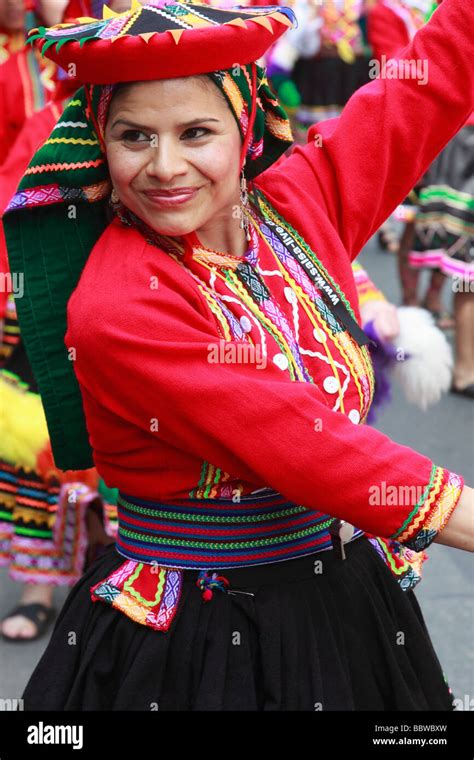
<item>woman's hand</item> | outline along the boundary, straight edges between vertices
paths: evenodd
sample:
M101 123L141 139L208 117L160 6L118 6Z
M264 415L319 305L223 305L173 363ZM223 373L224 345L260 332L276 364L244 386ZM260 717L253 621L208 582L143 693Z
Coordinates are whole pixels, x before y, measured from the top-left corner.
M433 543L438 543L467 551L474 552L474 489L468 486L464 486L460 499L446 525L440 532Z
M377 334L382 342L391 342L397 337L400 331L400 326L396 306L384 300L376 300L365 303L361 308L361 315L363 326L373 319L374 327Z

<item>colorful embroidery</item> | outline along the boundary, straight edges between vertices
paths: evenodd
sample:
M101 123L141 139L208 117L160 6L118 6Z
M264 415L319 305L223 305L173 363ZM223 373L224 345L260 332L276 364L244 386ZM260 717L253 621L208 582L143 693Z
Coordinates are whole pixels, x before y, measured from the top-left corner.
M329 527L334 518L314 509L309 509L289 501L272 489L266 488L260 491L234 498L214 498L206 497L162 503L119 494L118 505L119 526L117 547L121 554L136 562L152 563L156 562L180 569L202 569L225 568L261 564L302 556L333 547ZM355 529L354 538L364 534L361 530Z
M152 565L131 561L126 561L116 570L100 582L91 587L91 597L93 602L101 601L110 605L123 613L133 621L159 631L168 631L177 611L182 592L183 574L179 569L164 567L156 564Z
M372 537L367 534L369 540L383 560L396 579L403 591L406 591L414 588L422 578L422 567L424 562L429 558L423 551L414 551L395 541L378 537Z
M416 551L421 551L429 546L446 525L452 514L459 500L463 487L463 482L458 474L443 470L444 480L444 484L440 494L437 499L429 517L423 524L422 528L410 541L405 541L405 545Z
M359 22L360 17L363 11L363 0L326 0L321 6L320 13L323 23L320 33L323 46L327 48L336 48L338 54L346 63L353 63L356 55L361 53L363 49L363 42L361 28Z
M82 483L69 483L60 488L58 484L47 485L35 472L26 472L0 461L0 566L8 566L10 578L16 582L55 585L73 585L80 577L83 571L88 540L85 514L90 503L98 495ZM74 492L73 502L68 496Z
M396 534L391 538L397 538L400 542L404 542L413 535L422 523L426 521L428 514L436 505L436 500L440 492L444 474L446 470L433 464L431 472L430 480L423 494L412 511Z

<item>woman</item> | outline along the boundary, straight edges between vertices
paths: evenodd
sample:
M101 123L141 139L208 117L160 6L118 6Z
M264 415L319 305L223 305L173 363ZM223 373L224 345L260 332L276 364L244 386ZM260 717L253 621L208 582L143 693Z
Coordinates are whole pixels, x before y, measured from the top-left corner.
M461 0L447 0L413 44L412 55L430 57L431 85L420 89L414 81L377 80L353 97L339 120L310 129L308 144L272 169L292 141L287 120L255 61L292 22L289 9L225 10L186 4L146 5L106 19L36 32L42 51L87 83L67 108L51 137L33 158L4 219L12 272L24 270L29 294L17 302L24 339L41 391L57 466L96 466L109 486L119 487L117 551L108 549L70 594L49 645L24 694L25 709L225 710L452 709L453 702L412 590L425 549L433 540L473 551L472 491L459 476L364 425L374 387L366 337L359 326L351 261L450 137L471 107L472 13ZM408 98L412 105L408 118L395 118ZM420 112L425 115L426 133L420 149ZM450 83L454 64L463 83ZM406 646L396 644L402 630Z

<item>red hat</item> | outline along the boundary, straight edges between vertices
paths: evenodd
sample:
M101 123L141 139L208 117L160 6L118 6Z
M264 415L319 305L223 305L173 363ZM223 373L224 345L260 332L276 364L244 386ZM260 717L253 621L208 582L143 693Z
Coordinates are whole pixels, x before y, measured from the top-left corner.
M237 6L229 9L216 8L203 3L173 2L169 0L158 2L154 0L142 6L137 0L132 0L131 8L123 13L116 13L104 6L103 19L79 18L80 23L59 24L47 29L43 27L31 31L27 41L35 41L42 53L68 71L73 64L76 80L92 84L108 84L127 81L163 79L200 74L255 62L292 25L295 17L291 9L271 6L260 9Z

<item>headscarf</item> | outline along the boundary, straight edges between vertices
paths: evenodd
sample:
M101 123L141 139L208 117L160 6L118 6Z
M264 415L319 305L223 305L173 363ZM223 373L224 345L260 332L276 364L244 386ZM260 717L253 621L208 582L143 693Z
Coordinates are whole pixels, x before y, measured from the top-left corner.
M104 134L108 111L116 84L108 85L85 85L79 89L64 111L49 138L34 156L13 199L8 207L8 211L73 200L99 201L109 195L110 185L105 153ZM264 69L255 64L257 86L255 116L248 140L246 155L245 176L251 180L275 162L291 145L293 141L289 119L269 86ZM235 118L243 141L247 135L252 102L252 65L248 64L207 74L224 95Z

